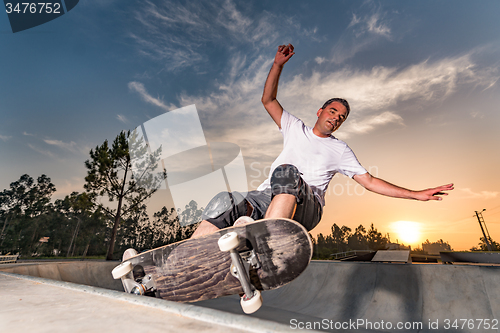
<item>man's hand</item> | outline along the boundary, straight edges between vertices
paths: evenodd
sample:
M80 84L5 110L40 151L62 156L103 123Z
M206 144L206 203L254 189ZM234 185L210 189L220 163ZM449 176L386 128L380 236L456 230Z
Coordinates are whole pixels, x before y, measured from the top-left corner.
M292 44L287 44L289 45L280 45L277 52L275 57L274 64L275 64L281 67L296 53L293 52L294 48Z
M414 191L416 200L424 201L433 200L442 200L441 194L442 195L448 195L448 193L442 191L446 191L453 190L454 188L453 184L448 184L441 186L437 187L423 190L419 191Z

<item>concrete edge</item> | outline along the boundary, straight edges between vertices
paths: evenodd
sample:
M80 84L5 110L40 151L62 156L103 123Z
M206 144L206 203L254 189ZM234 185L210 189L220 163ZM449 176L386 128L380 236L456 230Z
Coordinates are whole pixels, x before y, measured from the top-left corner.
M219 325L258 333L261 332L288 332L293 331L289 326L261 319L251 317L244 315L232 314L217 310L183 303L179 303L150 297L144 297L132 295L122 292L96 287L48 279L5 272L0 271L0 275L14 278L27 280L86 293L102 296L131 303L154 308L187 318L206 322Z

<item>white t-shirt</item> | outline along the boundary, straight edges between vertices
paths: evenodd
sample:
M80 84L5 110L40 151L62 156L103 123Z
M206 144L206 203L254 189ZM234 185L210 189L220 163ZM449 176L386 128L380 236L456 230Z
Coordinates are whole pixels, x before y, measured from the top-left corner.
M281 119L281 131L284 138L283 150L271 166L271 171L268 178L256 189L262 191L271 187L270 184L271 175L275 168L282 164L291 164L298 168L304 181L309 185L319 200L323 207L325 204L325 193L329 183L333 176L338 172L351 178L355 175L363 174L367 172L361 165L353 152L346 143L332 136L325 138L320 137L314 134L312 128L308 127L299 119L284 110Z

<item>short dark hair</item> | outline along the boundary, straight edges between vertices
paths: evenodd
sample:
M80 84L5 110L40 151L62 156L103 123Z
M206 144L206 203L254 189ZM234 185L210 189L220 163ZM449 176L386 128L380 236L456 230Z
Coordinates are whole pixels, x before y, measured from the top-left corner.
M347 100L340 98L332 98L327 101L326 101L322 107L322 109L324 109L330 104L333 102L338 102L342 104L346 108L347 112L348 115L350 111L350 107L348 102L347 101Z

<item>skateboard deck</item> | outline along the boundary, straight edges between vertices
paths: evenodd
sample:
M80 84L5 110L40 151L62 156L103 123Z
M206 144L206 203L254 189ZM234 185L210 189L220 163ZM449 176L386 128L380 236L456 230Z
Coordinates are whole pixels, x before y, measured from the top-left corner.
M250 282L256 290L265 290L276 289L290 282L299 276L309 264L312 256L312 243L306 229L297 222L287 219L265 219L248 224L222 229L214 233L197 238L185 240L141 253L124 261L132 263L134 280L138 281L147 275L154 287L149 295L168 300L182 302L192 302L221 297L226 295L243 294L242 284L232 273L232 260L229 252L221 251L218 245L218 240L226 234L232 232L238 234L239 244L235 249L244 259L253 253L252 264L247 264L247 272Z

